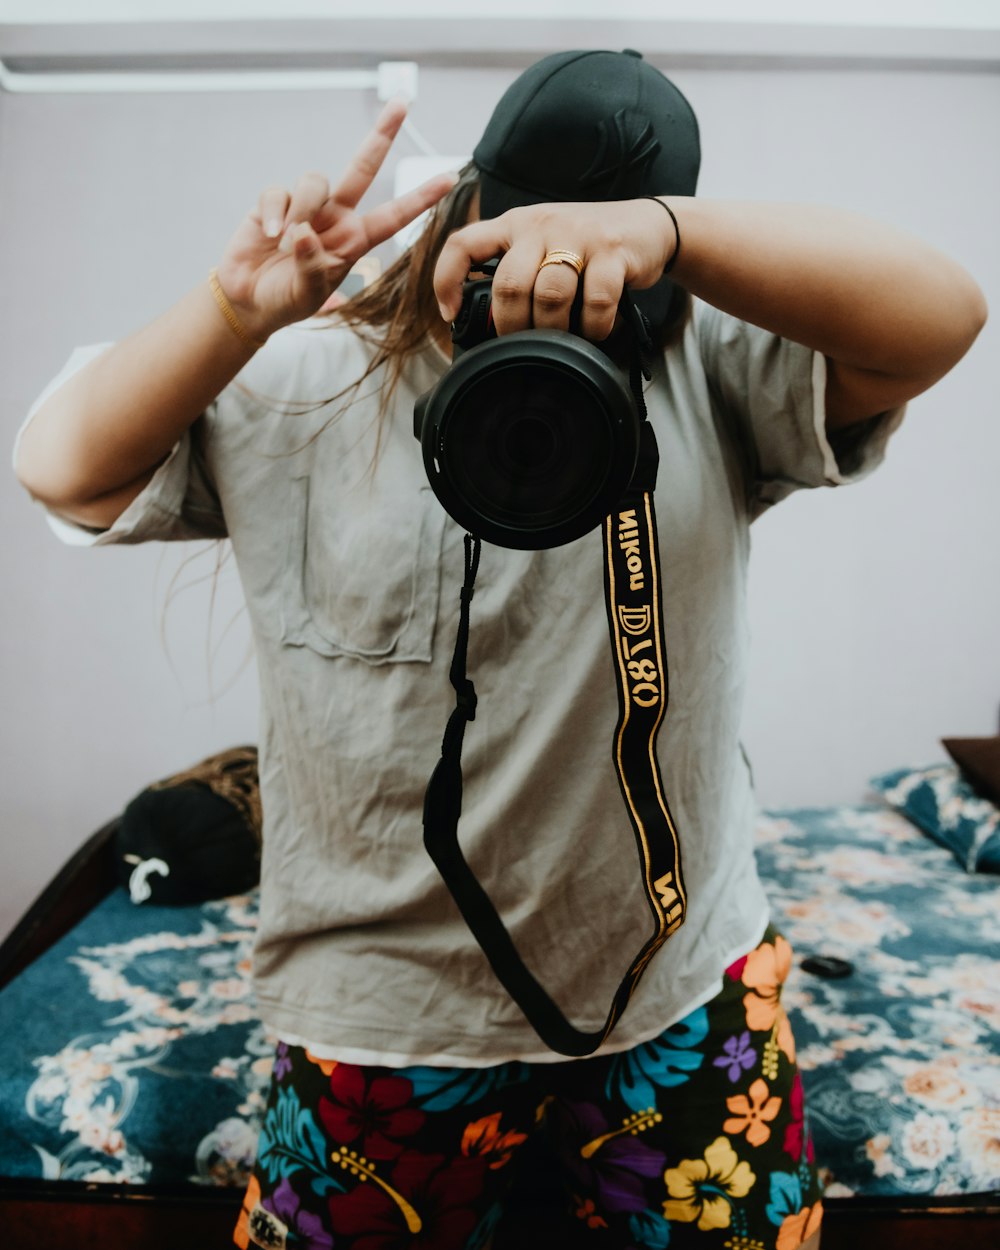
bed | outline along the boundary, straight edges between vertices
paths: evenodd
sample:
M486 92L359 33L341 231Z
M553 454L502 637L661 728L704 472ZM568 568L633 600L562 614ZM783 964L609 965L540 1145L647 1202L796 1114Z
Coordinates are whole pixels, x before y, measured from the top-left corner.
M995 1245L1000 1239L1000 874L967 870L994 848L981 823L1000 816L1000 809L965 789L956 765L947 764L883 777L872 803L764 813L758 826L758 857L779 925L796 951L786 995L797 1041L816 1156L826 1185L823 1247ZM256 1017L248 977L257 907L254 890L189 905L136 904L119 883L116 819L90 837L38 900L0 949L0 1215L6 1248L187 1245L193 1228L204 1250L228 1245L251 1163L270 1072L271 1045ZM545 1160L526 1172L517 1216L498 1236L496 1246L552 1246L531 1212ZM983 802L975 827L955 841L964 811ZM928 835L927 802L946 835Z

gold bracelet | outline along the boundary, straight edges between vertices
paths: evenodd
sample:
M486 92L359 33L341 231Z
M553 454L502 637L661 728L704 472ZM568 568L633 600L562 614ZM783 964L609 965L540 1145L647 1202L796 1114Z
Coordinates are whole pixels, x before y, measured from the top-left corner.
M222 313L230 327L240 340L255 350L262 348L264 343L253 338L243 326L224 291L217 276L217 271L214 267L209 274L209 282L212 293Z

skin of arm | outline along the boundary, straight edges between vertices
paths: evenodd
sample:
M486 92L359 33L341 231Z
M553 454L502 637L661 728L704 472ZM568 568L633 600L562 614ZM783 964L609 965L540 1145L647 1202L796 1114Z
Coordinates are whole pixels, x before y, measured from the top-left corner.
M254 352L275 330L313 315L337 288L356 261L440 199L454 183L453 175L438 176L411 193L362 214L356 208L381 166L404 119L405 105L390 101L334 189L320 173L304 174L291 192L281 187L267 187L228 245L216 271L220 286L246 337L234 332L206 282L190 292L165 314L86 365L40 405L21 436L15 468L20 481L34 498L65 518L97 529L109 528L150 479L179 438L250 359Z
M986 302L979 287L961 266L921 240L866 217L820 206L690 201L670 201L683 215L683 248L674 274L692 293L734 315L823 353L827 360L827 427L832 430L866 419L915 397L945 375L969 349L987 318Z
M153 323L115 345L73 376L42 405L22 434L16 467L19 479L34 497L71 521L96 528L108 528L145 485L179 438L253 355L253 349L238 338L224 320L206 283L192 291Z
M823 353L828 362L827 397L828 428L834 430L867 419L924 391L953 367L971 345L986 319L986 302L977 284L960 265L925 243L891 227L845 211L813 205L747 203L664 196L677 217L682 246L670 276L696 296L733 315ZM584 259L582 332L597 342L610 334L623 285L644 288L656 282L675 249L674 225L661 207L645 199L613 203L551 204L514 209L497 218L470 225L450 237L435 273L435 289L443 317L450 321L459 307L461 283L473 263L504 253L493 283L494 320L501 334L535 325L567 329L578 278L570 265L538 266L550 249L568 249Z

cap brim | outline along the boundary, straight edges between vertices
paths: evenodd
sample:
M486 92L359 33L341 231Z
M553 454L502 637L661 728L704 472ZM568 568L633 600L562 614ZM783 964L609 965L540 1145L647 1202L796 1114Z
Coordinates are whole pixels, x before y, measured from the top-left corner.
M492 219L513 208L542 203L551 202L545 195L519 189L496 178L492 175L480 169L479 174L479 213L481 219Z

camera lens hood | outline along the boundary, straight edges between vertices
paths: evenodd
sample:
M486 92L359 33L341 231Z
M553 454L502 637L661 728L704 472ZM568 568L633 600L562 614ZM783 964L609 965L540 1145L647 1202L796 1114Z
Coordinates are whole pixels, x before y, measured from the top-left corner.
M551 548L574 541L600 524L625 492L636 466L640 421L625 378L599 347L568 331L539 329L523 331L488 340L460 354L435 387L416 402L415 432L420 441L426 473L435 495L454 520L480 539L503 547L525 550Z

